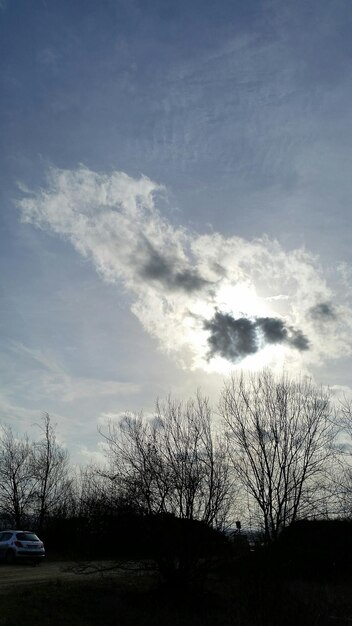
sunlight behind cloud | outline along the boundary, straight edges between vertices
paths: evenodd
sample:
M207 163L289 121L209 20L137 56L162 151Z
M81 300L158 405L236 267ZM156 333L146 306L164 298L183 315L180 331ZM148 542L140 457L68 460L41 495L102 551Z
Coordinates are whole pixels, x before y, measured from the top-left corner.
M287 355L287 350L281 346L266 346L258 351L255 355L248 356L236 364L232 363L224 358L218 357L213 358L208 363L201 365L206 372L211 373L218 373L224 376L228 376L239 370L244 370L252 372L258 372L268 367L275 373L280 373L288 362ZM301 367L296 358L290 369L294 369L300 372Z
M156 206L157 194L165 188L143 176L136 180L121 172L100 175L82 166L75 171L50 169L46 187L24 197L19 202L23 221L68 239L79 253L88 258L105 281L122 284L132 296L131 308L147 332L156 338L161 349L175 359L181 367L188 369L200 368L208 372L227 373L235 368L259 369L263 366L301 368L352 353L352 317L350 308L334 302L335 295L325 281L316 258L301 249L286 252L279 243L266 237L249 241L236 236L224 237L219 234L198 235L173 226Z
M216 295L216 303L219 309L230 313L235 317L240 317L241 315L254 316L272 316L274 313L273 309L269 307L263 298L258 297L255 287L248 282L246 283L233 284L224 282L226 283L220 285Z

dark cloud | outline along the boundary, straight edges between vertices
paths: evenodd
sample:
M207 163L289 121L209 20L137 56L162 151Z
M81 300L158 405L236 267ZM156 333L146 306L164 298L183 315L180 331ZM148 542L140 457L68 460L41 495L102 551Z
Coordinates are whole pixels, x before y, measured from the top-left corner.
M197 271L188 269L178 269L175 262L171 259L167 258L158 251L154 247L147 238L144 238L145 248L145 259L140 269L140 275L147 280L157 280L170 290L181 290L189 292L200 290L211 283L200 276Z
M262 331L264 336L267 343L273 344L277 343L281 343L287 340L288 336L288 330L282 319L276 318L264 317L266 318L256 318L255 322L252 322L254 328L258 328Z
M329 302L323 302L315 305L309 309L309 313L312 318L318 320L331 320L336 318L336 314L334 305Z
M204 322L204 328L210 331L208 342L210 349L209 354L209 358L219 355L233 362L237 362L249 355L255 353L267 344L286 344L301 351L309 349L309 341L301 331L291 326L286 325L284 321L278 318L262 317L251 319L244 317L235 319L229 314L216 311L213 318Z
M164 257L156 250L151 245L148 241L147 248L147 253L146 258L144 263L141 268L140 272L143 277L147 279L156 280L169 280L172 275L172 268L168 260Z
M308 349L309 345L308 339L305 336L301 331L291 326L287 326L283 320L279 318L274 318L267 317L263 318L255 318L253 323L255 327L263 332L265 342L271 344L286 343L296 348L301 351Z
M300 351L304 351L309 349L309 341L307 337L303 334L303 332L298 329L294 329L293 327L289 327L289 335L288 340L287 342L293 347L294 347Z
M219 355L231 361L235 362L251 354L255 353L258 349L256 332L252 322L246 318L234 319L231 315L217 311L212 319L204 322L204 329L211 331L208 340L210 351L209 357Z
M211 267L215 273L219 275L221 277L226 277L228 273L226 269L219 263L215 262L216 263L213 263Z
M210 282L201 277L198 272L186 269L182 271L176 272L173 277L173 283L170 284L178 288L179 287L189 292L199 290L206 286L211 284Z

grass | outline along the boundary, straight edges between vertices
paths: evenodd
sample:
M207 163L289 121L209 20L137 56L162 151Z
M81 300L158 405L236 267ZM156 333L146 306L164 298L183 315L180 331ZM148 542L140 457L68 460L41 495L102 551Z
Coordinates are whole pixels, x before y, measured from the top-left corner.
M186 626L346 626L352 623L352 598L350 581L328 582L320 581L277 579L259 574L255 571L244 572L224 568L213 572L205 586L199 590L172 589L161 586L156 579L149 575L128 574L122 579L91 580L84 578L76 582L56 582L14 589L0 597L0 626L36 625L45 626L111 626L117 624L121 626Z
M140 580L129 583L111 580L97 581L85 581L77 583L63 584L53 583L34 588L25 588L1 597L0 622L1 626L18 626L18 624L49 626L63 625L68 626L113 625L128 626L137 624L141 626L152 625L171 625L192 624L200 626L206 623L217 624L224 623L217 618L218 607L212 602L204 602L204 598L188 597L180 597L176 594L164 592L148 581ZM211 621L207 621L211 615Z

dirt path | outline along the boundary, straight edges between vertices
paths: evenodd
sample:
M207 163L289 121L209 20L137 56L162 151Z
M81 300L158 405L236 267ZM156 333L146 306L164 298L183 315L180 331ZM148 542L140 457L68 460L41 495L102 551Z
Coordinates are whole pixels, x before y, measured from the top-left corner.
M116 569L113 562L103 562L78 566L72 562L53 562L45 561L39 565L34 567L26 563L20 563L13 565L0 564L0 594L18 586L38 584L55 581L79 580L84 578L120 576L125 574L124 570Z

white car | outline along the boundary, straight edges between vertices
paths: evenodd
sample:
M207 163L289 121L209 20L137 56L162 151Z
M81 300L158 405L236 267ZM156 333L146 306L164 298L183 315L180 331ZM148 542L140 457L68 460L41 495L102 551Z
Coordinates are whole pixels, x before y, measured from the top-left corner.
M35 563L39 563L45 556L45 550L43 542L37 537L37 535L30 531L8 530L0 531L0 558L5 560L8 564L13 563L18 559L28 560Z

